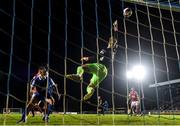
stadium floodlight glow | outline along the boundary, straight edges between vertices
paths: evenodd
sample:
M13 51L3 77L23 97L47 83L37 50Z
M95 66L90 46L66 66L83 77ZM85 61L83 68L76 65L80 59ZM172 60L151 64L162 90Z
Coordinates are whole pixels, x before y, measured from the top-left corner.
M133 74L132 71L127 71L126 75L128 79L129 79L133 78Z
M145 70L144 66L140 65L135 66L133 68L133 72L134 78L138 80L142 80L144 78L145 74Z
M144 66L140 65L136 65L138 66L134 66L132 70L128 71L127 71L126 75L128 79L133 79L131 78L138 80L142 80L145 76L145 70Z

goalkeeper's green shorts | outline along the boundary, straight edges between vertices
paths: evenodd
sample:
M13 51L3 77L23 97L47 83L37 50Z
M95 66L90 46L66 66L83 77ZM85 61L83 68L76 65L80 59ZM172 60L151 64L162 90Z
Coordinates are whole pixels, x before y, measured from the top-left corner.
M84 71L90 73L93 75L90 81L93 86L96 87L104 80L107 75L108 72L106 66L102 64L98 63L89 63L91 64L86 64L87 69Z

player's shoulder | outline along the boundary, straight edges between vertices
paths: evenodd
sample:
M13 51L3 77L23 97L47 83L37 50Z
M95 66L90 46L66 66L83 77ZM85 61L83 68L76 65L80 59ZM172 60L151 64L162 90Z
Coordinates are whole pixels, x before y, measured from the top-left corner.
M33 78L34 80L39 78L41 76L38 74L34 75Z
M50 80L53 80L52 77L49 77Z

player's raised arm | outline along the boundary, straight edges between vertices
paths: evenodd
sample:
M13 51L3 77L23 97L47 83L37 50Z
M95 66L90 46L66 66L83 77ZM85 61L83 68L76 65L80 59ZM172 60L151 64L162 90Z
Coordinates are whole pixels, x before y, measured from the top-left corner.
M61 95L59 92L57 85L57 84L54 85L57 95L58 95L58 99L60 99Z

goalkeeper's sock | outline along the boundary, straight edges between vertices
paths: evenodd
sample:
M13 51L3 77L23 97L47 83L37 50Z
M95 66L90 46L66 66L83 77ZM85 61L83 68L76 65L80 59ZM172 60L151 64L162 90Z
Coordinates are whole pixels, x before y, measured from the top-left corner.
M87 93L84 97L83 100L85 101L91 98L94 92L94 88L90 87L87 87Z

